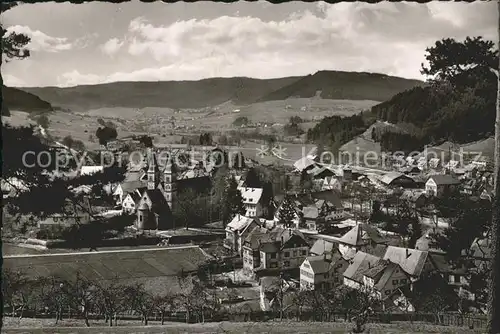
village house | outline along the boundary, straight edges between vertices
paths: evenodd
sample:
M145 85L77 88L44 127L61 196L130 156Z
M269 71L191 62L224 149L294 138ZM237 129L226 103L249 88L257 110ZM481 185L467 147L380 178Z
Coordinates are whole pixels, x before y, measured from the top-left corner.
M429 177L425 185L425 190L428 195L437 197L441 197L452 193L457 190L460 183L460 181L451 175L447 174L440 174L436 175L433 175Z
M343 284L351 288L356 289L361 289L364 283L363 274L366 270L374 266L380 259L379 257L360 251L358 251L355 255L350 261L349 265L346 269L343 275Z
M243 203L245 207L246 211L245 216L252 217L260 217L263 212L263 207L261 201L263 192L263 188L250 188L247 187L243 188L238 188L240 191L243 199Z
M344 273L344 284L349 287L370 292L377 298L383 300L387 298L401 287L410 284L409 275L397 264L363 252L358 252Z
M337 239L339 250L344 257L353 252L363 251L367 251L375 248L379 245L383 245L385 246L387 242L374 227L366 224L358 224L350 230L340 238Z
M295 212L295 216L292 222L295 227L299 228L302 226L312 230L318 230L318 228L337 220L345 218L347 214L343 206L338 193L332 190L326 190L315 192L289 195L289 199L293 202ZM277 224L279 221L282 202L275 211L274 219Z
M254 271L255 270L260 267L260 249L261 241L269 231L267 228L259 226L260 227L253 228L247 235L243 242L242 250L243 264L243 270L248 274L253 275Z
M341 178L334 176L328 176L323 179L321 190L333 190L339 192L341 192L343 188L343 182Z
M413 282L419 279L423 273L428 273L436 270L436 265L432 260L429 251L422 251L414 249L405 248L393 246L388 246L383 258L385 260L398 264L403 269L405 273L409 275L410 280Z
M128 194L134 192L138 190L142 192L146 189L147 183L147 182L140 180L130 180L132 181L127 181L123 182L117 186L114 190L113 194L112 194L116 201L117 206L118 205L123 205L123 202L127 195Z
M241 254L242 250L243 242L249 233L256 227L260 226L258 221L256 219L237 214L232 220L226 227L226 238L224 242L224 247Z
M147 188L140 188L127 194L123 200L122 205L122 209L124 213L132 214L136 212L139 203L142 195L146 189Z
M309 245L302 234L296 230L286 229L277 226L276 228L268 232L261 241L259 248L260 252L260 266L257 270L257 272L269 272L269 271L277 273L284 271L292 271L299 268L309 253Z
M380 178L380 182L386 187L394 188L398 187L407 188L415 188L415 181L411 178L404 174L396 172L389 172L384 175L384 176Z
M305 259L300 268L300 286L301 290L320 290L325 291L334 288L335 286L342 285L343 281L343 273L349 265L349 261L345 260L337 249L333 251L319 255L310 256Z

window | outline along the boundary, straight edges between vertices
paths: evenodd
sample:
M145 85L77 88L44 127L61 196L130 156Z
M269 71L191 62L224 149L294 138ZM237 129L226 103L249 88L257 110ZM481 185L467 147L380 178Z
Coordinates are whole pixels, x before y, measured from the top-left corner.
M401 279L401 284L406 284L407 283L407 279Z
M139 222L142 222L142 215L140 214L138 218Z
M398 284L398 280L393 280L392 283L393 285L397 285Z
M271 263L270 266L270 268L276 268L277 267L277 263Z
M289 267L290 266L290 262L288 261L284 261L284 265L285 267Z
M306 255L307 254L306 250L303 250L301 251L302 255Z
M293 252L293 256L296 257L297 255L297 250L294 250Z
M325 273L324 276L324 278L329 278L329 273Z
M286 257L286 258L290 256L290 252L284 252L284 257Z
M272 259L276 259L276 253L270 253L270 258Z

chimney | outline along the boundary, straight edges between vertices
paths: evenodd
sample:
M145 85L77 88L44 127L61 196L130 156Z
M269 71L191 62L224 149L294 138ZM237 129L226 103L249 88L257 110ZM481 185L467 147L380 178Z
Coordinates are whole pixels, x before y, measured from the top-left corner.
M281 244L285 243L284 242L284 238L285 237L281 236Z
M410 256L410 254L408 248L406 248L406 258L409 258Z
M372 263L368 262L368 269L371 269L371 264Z

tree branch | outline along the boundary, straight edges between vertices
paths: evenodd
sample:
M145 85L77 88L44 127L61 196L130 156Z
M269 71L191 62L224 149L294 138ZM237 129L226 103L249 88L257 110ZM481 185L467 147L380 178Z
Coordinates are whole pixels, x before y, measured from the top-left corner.
M500 78L500 75L498 70L490 67L491 68L489 68L491 72L495 74L497 77L498 78Z

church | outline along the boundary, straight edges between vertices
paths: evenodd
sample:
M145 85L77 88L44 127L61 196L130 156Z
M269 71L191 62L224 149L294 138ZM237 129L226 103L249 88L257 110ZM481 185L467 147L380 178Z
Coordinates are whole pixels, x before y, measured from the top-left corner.
M162 172L154 152L150 149L148 152L148 163L146 175L146 182L147 186L137 204L137 214L136 227L140 230L165 230L172 227L173 211L176 204L176 198L179 190L191 188L198 193L202 193L211 187L210 174L205 171L204 167L200 165L186 171L182 171L175 163L173 153L169 154L167 161Z

